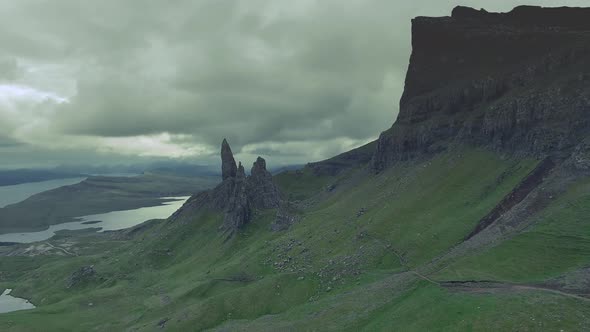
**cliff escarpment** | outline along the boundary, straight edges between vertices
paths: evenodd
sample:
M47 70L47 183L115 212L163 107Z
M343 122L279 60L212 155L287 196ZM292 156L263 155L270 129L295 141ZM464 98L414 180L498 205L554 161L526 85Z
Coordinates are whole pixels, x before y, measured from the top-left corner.
M508 13L490 13L463 7L456 7L451 16L438 18L418 17L412 21L412 52L397 120L391 128L380 135L371 163L372 169L378 172L399 160L411 158L417 155L445 150L453 143L468 144L521 155L540 156L570 153L590 132L590 9L574 8L548 8L521 6Z

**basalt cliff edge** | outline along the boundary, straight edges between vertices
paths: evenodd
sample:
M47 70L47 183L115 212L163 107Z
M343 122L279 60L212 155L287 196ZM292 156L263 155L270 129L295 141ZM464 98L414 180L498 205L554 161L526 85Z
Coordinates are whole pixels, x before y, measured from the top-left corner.
M392 128L380 134L370 167L378 172L398 161L422 154L443 151L455 143L481 146L497 151L533 156L561 155L585 148L582 143L590 131L590 9L574 8L548 8L521 6L507 13L494 13L463 7L455 8L450 17L435 18L419 17L412 21L412 52L397 120Z

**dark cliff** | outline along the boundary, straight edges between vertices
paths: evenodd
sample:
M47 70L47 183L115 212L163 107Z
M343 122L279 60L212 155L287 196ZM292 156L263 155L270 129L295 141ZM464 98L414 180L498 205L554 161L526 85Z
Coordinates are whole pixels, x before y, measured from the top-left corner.
M522 6L508 13L490 13L463 7L455 8L451 17L434 18L418 17L412 21L412 52L398 117L392 128L381 134L370 165L378 172L399 160L411 158L417 155L445 150L453 143L469 144L512 153L540 156L572 151L590 133L590 9L574 8L547 8Z
M236 177L238 169L234 158L233 153L226 139L222 141L221 151L222 167L222 179L225 180L229 178Z

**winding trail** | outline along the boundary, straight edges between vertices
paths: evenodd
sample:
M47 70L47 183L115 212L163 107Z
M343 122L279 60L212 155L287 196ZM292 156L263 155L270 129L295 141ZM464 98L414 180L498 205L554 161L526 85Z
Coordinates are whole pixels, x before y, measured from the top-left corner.
M443 282L439 282L439 285L447 289L453 289L458 291L471 292L481 292L518 290L525 291L540 291L547 292L583 301L590 301L590 297L584 296L589 294L582 294L566 292L561 290L537 285L515 284L491 281L445 281Z
M438 282L424 275L417 271L412 269L408 266L407 261L391 244L387 244L382 240L376 237L369 234L365 234L383 246L387 250L393 253L399 260L401 266L404 267L407 271L428 282L438 286L441 286L440 282Z
M586 301L590 301L590 298L582 295L583 294L575 294L562 291L555 289L547 288L538 286L520 285L515 285L514 287L515 289L532 290L537 290L544 291L572 298Z
M454 289L458 291L473 292L482 292L489 291L510 290L533 291L540 291L552 293L574 299L590 302L590 294L582 294L566 292L561 290L537 285L515 284L493 281L440 281L434 280L427 276L409 267L406 259L390 244L386 244L383 240L368 234L366 235L384 246L383 247L391 252L399 259L400 263L408 272L413 274L423 280L440 287L447 289Z
M49 242L46 242L47 245L54 249L59 250L60 250L66 254L74 256L78 256L76 254L71 252L64 248L55 246Z

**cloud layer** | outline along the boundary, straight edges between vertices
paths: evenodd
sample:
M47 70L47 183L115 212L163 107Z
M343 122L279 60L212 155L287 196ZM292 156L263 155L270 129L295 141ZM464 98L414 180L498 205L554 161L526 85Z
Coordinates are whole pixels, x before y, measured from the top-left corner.
M201 162L216 162L218 143L226 136L241 159L250 161L258 154L265 155L277 164L298 163L325 158L372 140L394 122L410 51L410 18L420 15L440 16L449 14L455 3L450 1L335 0L223 0L133 1L21 0L0 4L0 37L3 46L0 56L0 167L25 164L66 163L83 158L92 162L110 162L155 157L189 158ZM489 10L508 10L520 1L495 1ZM559 5L583 5L585 1L560 1ZM486 6L485 1L462 1L476 7ZM529 4L556 5L558 1L534 1Z

